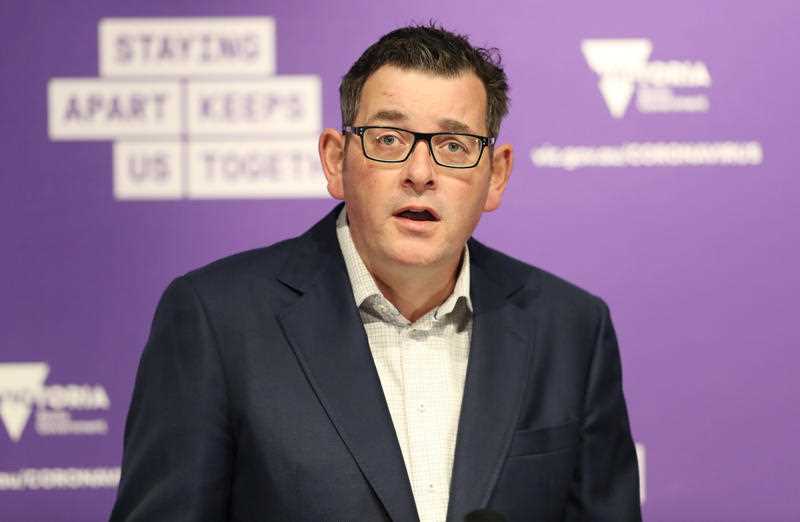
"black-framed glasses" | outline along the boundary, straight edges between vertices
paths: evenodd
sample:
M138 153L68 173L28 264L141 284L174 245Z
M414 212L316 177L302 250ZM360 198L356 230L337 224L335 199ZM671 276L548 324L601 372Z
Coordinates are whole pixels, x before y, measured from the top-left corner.
M364 155L371 160L388 163L401 163L407 160L419 140L427 141L431 156L436 164L451 168L473 168L480 162L484 148L495 144L496 138L456 132L421 133L393 127L375 126L344 126L342 134L352 134L360 136Z

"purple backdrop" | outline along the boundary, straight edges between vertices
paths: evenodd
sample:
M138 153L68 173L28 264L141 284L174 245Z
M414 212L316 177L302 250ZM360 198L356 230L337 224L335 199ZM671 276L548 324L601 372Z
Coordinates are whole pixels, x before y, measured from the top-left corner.
M481 43L500 47L512 87L512 109L499 138L515 145L516 163L503 208L483 219L476 235L490 245L563 276L608 300L620 338L632 427L646 465L645 519L649 521L800 521L797 396L800 336L796 327L800 256L798 238L800 181L795 173L796 134L800 10L794 2L537 2L482 3L405 1L399 3L139 1L2 2L0 20L5 45L0 49L2 150L0 225L0 421L0 521L89 521L105 519L112 504L126 412L136 367L158 296L172 277L222 256L300 234L333 205L330 199L310 197L319 186L292 178L287 157L307 159L310 141L321 127L339 127L337 82L362 49L392 27L433 18ZM101 58L129 59L98 39L102 18L122 25L137 16L147 32L165 31L154 18L198 16L194 27L218 23L234 32L240 21L213 20L217 17L255 17L264 48L238 50L276 60L254 76L229 71L119 74L100 67ZM129 79L137 90L169 83L178 92L174 137L148 141L146 133L123 139L124 129L90 139L70 125L68 112L92 111L90 97L99 87L73 88L68 79L102 79L115 90ZM268 115L305 126L289 137L265 127L264 133L220 126L207 135L195 134L185 114L194 88L228 88L238 81L252 92L268 91L277 108L295 106L308 117ZM218 141L246 159L249 138L254 150L288 142L293 156L270 156L268 172L248 196L195 177ZM137 160L136 143L174 169L172 189L151 193L124 162ZM287 101L269 77L300 77L306 93ZM110 119L109 97L99 111ZM208 48L191 58L199 64Z

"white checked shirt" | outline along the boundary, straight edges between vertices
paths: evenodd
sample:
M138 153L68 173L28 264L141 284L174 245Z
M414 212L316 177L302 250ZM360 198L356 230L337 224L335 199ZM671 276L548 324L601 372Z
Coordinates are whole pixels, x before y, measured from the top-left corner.
M421 522L443 522L446 517L457 430L466 373L472 326L472 305L470 299L469 253L465 245L461 268L452 294L438 307L411 323L383 296L356 249L347 223L345 207L337 218L337 236L357 304L410 480L416 506Z

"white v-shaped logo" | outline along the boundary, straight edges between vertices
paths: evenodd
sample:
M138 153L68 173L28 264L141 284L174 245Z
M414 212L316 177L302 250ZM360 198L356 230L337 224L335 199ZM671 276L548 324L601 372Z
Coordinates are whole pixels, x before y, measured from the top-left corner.
M0 363L0 416L11 439L16 442L20 439L29 418L35 397L42 394L44 389L44 383L49 373L49 366L45 363Z
M590 68L599 75L598 86L611 115L615 118L623 118L635 90L637 77L646 66L652 50L652 44L650 40L641 38L635 39L588 39L582 41L581 50Z

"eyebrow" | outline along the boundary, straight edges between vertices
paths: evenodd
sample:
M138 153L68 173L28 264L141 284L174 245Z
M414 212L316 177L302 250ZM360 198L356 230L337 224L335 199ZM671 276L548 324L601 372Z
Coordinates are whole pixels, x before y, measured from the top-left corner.
M408 120L408 117L403 113L399 111L393 110L380 110L367 119L367 123L371 123L380 120L393 122L404 121Z
M367 119L367 123L373 123L377 121L400 122L406 122L409 118L405 113L395 110L380 110ZM438 121L438 125L443 131L450 132L456 132L469 133L473 132L470 126L458 120L447 118L443 118Z
M446 119L440 119L438 123L440 127L448 131L468 133L473 132L469 125L454 119L444 118Z

